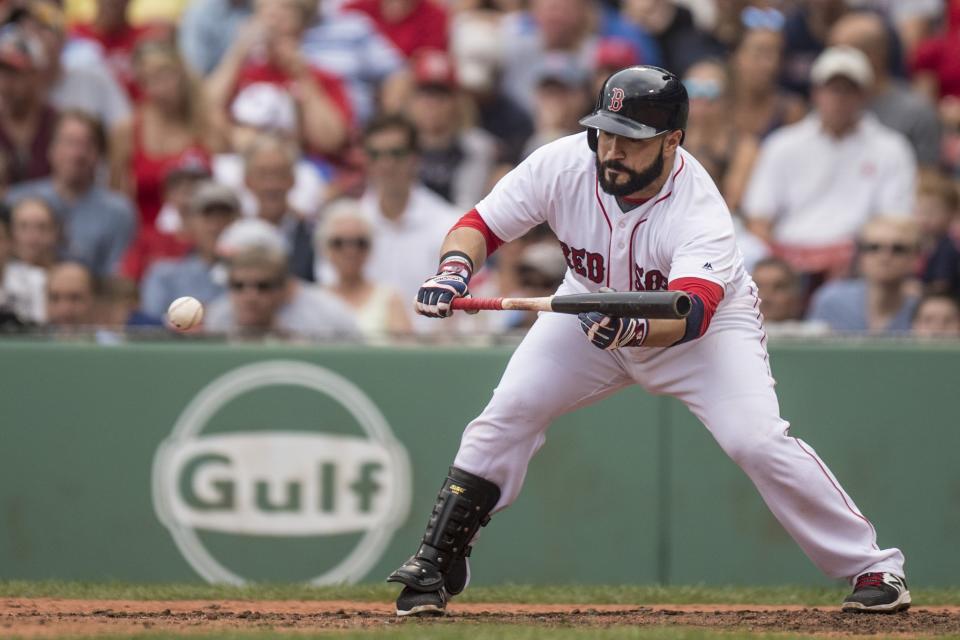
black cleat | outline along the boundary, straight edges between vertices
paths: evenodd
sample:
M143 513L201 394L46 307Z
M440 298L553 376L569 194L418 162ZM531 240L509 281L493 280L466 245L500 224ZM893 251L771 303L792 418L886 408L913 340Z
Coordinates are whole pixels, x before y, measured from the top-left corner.
M413 616L444 616L447 599L446 591L442 588L436 591L422 592L405 586L396 601L396 613L398 617Z
M891 613L908 610L911 603L911 597L904 578L888 572L873 572L862 574L857 578L853 593L843 600L842 611L847 612L868 612Z

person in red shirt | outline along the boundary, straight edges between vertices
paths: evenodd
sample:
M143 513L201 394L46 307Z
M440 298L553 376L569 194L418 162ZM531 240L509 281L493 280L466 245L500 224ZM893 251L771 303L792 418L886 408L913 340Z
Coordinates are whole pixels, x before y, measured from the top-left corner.
M393 43L408 59L421 50L428 49L447 51L448 45L448 15L445 8L432 0L353 0L344 5L344 10L364 13L375 23L379 31Z
M938 104L940 118L944 128L942 147L942 163L960 177L960 0L950 0L947 10L947 26L945 32L937 36L922 41L917 45L912 62L913 77L915 86L929 97L934 104Z
M207 81L207 86L214 112L228 132L231 125L229 114L234 102L244 97L246 91L257 92L263 84L280 87L290 94L296 106L296 116L301 146L311 154L331 156L341 150L347 141L352 115L348 96L339 78L310 64L300 52L300 44L305 26L311 24L316 12L316 2L309 0L262 0L256 3L255 13Z
M173 34L168 25L132 25L128 20L127 10L131 0L96 0L96 11L92 22L75 24L69 31L72 37L93 41L102 47L105 59L110 70L132 99L138 99L139 93L134 73L133 54L138 43L145 37L157 38L168 37Z
M169 42L149 40L140 44L135 51L134 61L137 80L143 92L142 99L135 109L131 120L120 124L113 132L111 144L111 175L114 188L130 195L135 201L139 210L142 231L153 229L155 220L163 203L163 180L170 166L179 162L186 156L208 156L208 149L212 144L200 87L187 70L175 46Z

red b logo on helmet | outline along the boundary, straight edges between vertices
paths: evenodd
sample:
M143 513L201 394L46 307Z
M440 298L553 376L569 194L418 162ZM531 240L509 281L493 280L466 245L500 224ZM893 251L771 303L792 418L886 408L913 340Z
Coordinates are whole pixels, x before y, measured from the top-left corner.
M608 111L617 112L622 108L624 93L623 89L619 88L614 88L611 90L610 101L608 107Z

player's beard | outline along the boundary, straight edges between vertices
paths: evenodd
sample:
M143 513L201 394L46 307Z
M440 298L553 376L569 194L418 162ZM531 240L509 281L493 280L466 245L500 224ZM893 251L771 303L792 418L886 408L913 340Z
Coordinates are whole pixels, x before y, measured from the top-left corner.
M620 197L630 195L644 189L654 182L661 175L664 165L664 142L661 140L661 146L657 158L650 163L647 167L638 172L630 169L617 161L600 162L598 155L595 159L600 186L606 193ZM606 169L613 169L627 175L627 180L622 183L616 183L606 178Z

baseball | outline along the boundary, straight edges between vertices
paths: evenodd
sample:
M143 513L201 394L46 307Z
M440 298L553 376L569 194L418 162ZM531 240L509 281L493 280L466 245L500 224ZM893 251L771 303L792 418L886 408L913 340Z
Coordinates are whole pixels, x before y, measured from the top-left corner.
M167 316L169 326L179 331L187 331L193 329L201 323L203 318L203 306L198 300L192 297L186 296L179 298L172 302L168 309Z

